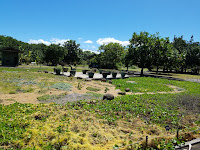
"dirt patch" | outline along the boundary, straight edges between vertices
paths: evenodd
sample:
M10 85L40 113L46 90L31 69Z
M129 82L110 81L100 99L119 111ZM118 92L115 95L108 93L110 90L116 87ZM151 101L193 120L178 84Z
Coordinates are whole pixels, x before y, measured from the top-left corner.
M116 97L120 91L119 89L116 90L114 85L110 84L110 83L98 81L89 81L77 80L75 81L64 81L71 84L72 84L72 89L71 91L67 91L67 94L64 98L57 100L47 101L50 102L55 102L59 104L62 104L67 102L80 100L87 99L92 99L92 97L87 95L88 92L94 92L87 89L88 87L92 87L100 90L95 92L95 93L100 94L110 93L114 95ZM8 105L16 102L23 103L28 103L37 104L42 102L40 101L38 101L37 97L48 94L51 95L59 95L65 93L66 93L66 91L59 90L55 89L50 89L45 92L42 93L39 88L37 90L37 88L31 93L27 93L7 94L0 94L0 104ZM159 93L163 94L170 93L179 93L184 91L184 89L171 85L166 85L173 89L173 91L169 92L158 92L154 93L150 92L146 93L146 94L155 94ZM145 94L145 93L136 92L138 93L136 93L128 92L125 94L132 95L138 95Z
M72 93L73 94L68 94L62 97L62 98L57 99L53 99L41 101L39 102L44 103L53 103L51 102L58 104L66 104L68 102L75 102L81 100L90 100L95 98L97 97L92 97L94 96L88 94L84 94Z
M135 84L137 82L133 81L126 81L127 83L131 83Z
M101 90L94 93L101 94L105 94L105 90L107 87L107 93L111 93L115 96L118 96L118 91L116 91L115 86L106 82L96 81L89 81L75 80L77 81L66 82L72 84L72 89L71 91L67 91L67 93L66 99L62 99L57 103L63 103L69 101L76 101L82 99L91 99L91 97L89 96L84 96L89 92L93 92L86 89L87 87L91 87L100 89ZM48 94L51 95L59 95L65 93L66 93L66 91L59 90L55 89L50 89L45 92L41 93L40 89L35 89L34 92L30 93L26 93L8 94L0 94L0 104L8 105L16 102L23 103L28 103L37 104L41 102L37 100L37 97ZM73 94L76 93L78 94Z
M173 89L173 91L167 92L163 91L159 92L146 92L148 93L136 92L137 93L128 92L125 94L130 95L136 95L149 94L155 94L160 93L158 94L163 94L172 93L170 94L180 93L184 91L185 91L185 89L177 87L178 86L170 85L166 85L169 87Z

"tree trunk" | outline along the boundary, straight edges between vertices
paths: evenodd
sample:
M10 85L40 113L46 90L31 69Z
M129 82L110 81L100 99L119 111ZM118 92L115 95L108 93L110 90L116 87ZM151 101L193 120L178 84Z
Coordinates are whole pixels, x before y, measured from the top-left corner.
M181 73L183 73L184 68L182 64L181 69Z
M143 73L143 69L142 67L140 76L141 76L145 75Z
M158 74L158 72L159 66L157 66L156 74Z
M71 65L69 64L67 64L71 67L71 71L73 69Z
M166 71L166 67L164 65L163 70L164 73Z

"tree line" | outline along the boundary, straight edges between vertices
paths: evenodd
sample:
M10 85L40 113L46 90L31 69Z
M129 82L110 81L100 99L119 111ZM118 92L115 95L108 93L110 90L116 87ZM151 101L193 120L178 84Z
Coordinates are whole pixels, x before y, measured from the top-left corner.
M158 70L162 68L164 73L165 72L170 72L174 71L178 73L186 73L189 69L194 74L199 74L200 66L200 43L198 42L194 42L193 37L192 35L190 41L183 40L183 36L179 37L174 36L174 41L170 42L169 38L161 38L158 33L151 35L147 32L140 32L140 34L134 33L131 39L130 38L130 43L126 57L127 65L130 64L128 63L137 65L141 68L141 74L143 74L143 68L148 68L150 71L152 68L156 68L157 73L159 71Z
M35 62L38 64L45 64L54 66L58 64L67 65L71 67L74 65L79 64L88 64L90 63L88 59L88 58L96 53L89 51L84 51L80 48L80 44L77 44L76 41L72 40L66 41L63 45L59 44L54 44L46 45L41 43L39 44L31 44L20 41L8 36L0 36L0 48L1 50L5 48L13 48L18 49L21 51L19 60L21 64L25 63L28 64L31 62Z
M17 40L11 37L5 36L0 36L0 46L2 50L5 47L10 47L18 49L22 51L20 55L20 63L29 63L34 61L39 64L44 63L48 65L67 64L72 67L72 65L81 64L86 64L92 67L111 69L118 69L122 66L127 67L127 71L130 66L135 65L141 68L141 75L143 75L143 69L147 68L150 70L155 69L157 73L161 68L163 72L170 72L185 73L189 71L194 74L199 74L200 66L200 43L193 40L193 36L192 35L190 41L184 40L183 36L179 37L174 36L173 41L170 41L168 37L166 38L159 37L159 33L154 34L150 34L147 32L141 32L138 34L134 32L130 40L130 44L126 47L125 47L118 43L110 43L106 45L101 45L99 48L99 55L89 51L84 51L80 48L80 44L78 44L73 40L66 41L63 45L57 44L52 44L48 46L44 44L30 44L23 42Z

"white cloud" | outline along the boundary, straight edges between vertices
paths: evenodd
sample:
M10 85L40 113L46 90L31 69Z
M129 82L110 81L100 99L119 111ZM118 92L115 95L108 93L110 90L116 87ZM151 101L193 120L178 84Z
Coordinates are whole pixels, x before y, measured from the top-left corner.
M92 44L93 42L90 40L86 40L88 41L84 41L84 43Z
M31 39L27 42L30 44L41 44L41 43L46 45L55 44L59 44L63 45L64 43L65 42L70 40L68 39L61 39L53 38L49 41L46 41L42 39L36 40Z
M52 44L59 44L63 45L64 43L65 42L71 40L69 39L60 39L54 38L50 40Z
M107 38L100 38L96 41L97 43L97 44L101 45L106 44L106 45L112 42L113 43L118 43L122 45L122 46L126 46L130 44L129 41L123 41L117 40L114 38L109 38L111 37Z
M81 49L84 51L89 51L93 52L97 54L99 54L99 52L95 50L85 49Z
M28 43L31 44L42 44L42 43L46 45L50 45L51 43L47 41L45 41L42 39L36 40L30 39Z

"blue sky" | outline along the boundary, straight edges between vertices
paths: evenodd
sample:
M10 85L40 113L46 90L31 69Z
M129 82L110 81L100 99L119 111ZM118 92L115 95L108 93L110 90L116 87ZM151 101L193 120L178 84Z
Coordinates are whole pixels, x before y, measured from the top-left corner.
M82 49L96 51L102 43L117 42L123 45L127 45L129 40L132 36L133 32L137 32L146 31L152 34L159 32L161 37L170 37L170 40L173 40L174 35L179 36L183 35L184 39L189 40L192 34L194 37L194 41L200 42L200 1L198 0L0 0L0 35L11 36L16 39L24 42L35 43L40 43L40 42L48 44L53 43L62 43L69 39L76 40L76 42L80 44Z

